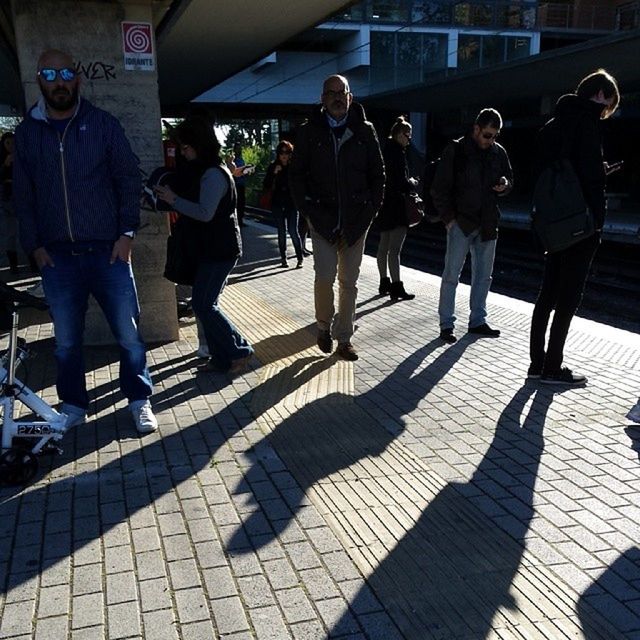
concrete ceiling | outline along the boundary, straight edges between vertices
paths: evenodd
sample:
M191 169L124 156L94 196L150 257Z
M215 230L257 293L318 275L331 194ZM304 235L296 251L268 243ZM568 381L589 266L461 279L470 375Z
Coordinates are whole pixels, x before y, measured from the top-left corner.
M342 8L352 4L354 0L154 0L153 7L157 31L159 81L161 104L165 106L183 105L218 83L259 60L270 53L286 40L324 20ZM15 44L12 40L10 0L0 0L0 104L19 105L21 88L15 56Z
M160 96L162 107L183 104L267 55L285 41L302 31L324 20L339 10L353 3L342 0L235 0L231 1L209 0L178 0L157 29Z
M473 72L461 73L448 77L436 77L422 84L375 95L364 100L365 104L375 107L396 110L403 113L411 111L439 113L459 108L464 105L499 106L514 99L539 99L544 96L557 96L574 90L579 80L590 72L600 67L605 68L617 78L622 93L640 91L640 29L594 39L577 45L556 49L528 58Z

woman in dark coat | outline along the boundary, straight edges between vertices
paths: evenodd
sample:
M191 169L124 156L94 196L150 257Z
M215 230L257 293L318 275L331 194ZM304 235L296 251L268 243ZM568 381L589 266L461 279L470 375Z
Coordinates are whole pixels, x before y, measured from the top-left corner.
M181 214L176 224L194 262L195 272L192 295L193 310L204 329L211 357L200 369L212 372L221 371L236 375L246 370L254 350L219 306L219 298L226 284L227 278L241 254L241 239L236 210L236 190L232 176L220 157L220 146L209 123L202 118L192 117L179 124L175 131L181 153L186 161L184 171L177 173L174 190L168 186L155 186L156 194Z
M384 200L376 221L381 234L377 254L377 260L380 277L379 294L384 295L389 294L392 299L412 300L416 295L406 293L400 277L400 254L408 229L408 224L405 206L404 194L414 190L416 181L409 177L406 156L406 148L411 142L411 125L401 116L395 122L383 149L386 178ZM390 276L387 276L387 266Z
M303 252L298 227L298 213L291 195L289 185L289 163L293 150L293 145L287 141L281 141L276 148L276 159L269 165L263 184L263 192L272 191L272 212L278 226L278 241L282 267L287 267L286 240L287 226L295 250L297 261L296 268L301 268L303 264Z

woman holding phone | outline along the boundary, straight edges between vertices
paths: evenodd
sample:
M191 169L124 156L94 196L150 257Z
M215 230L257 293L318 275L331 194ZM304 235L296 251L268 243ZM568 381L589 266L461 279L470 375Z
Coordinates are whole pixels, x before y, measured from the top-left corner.
M169 186L156 186L154 190L159 198L171 205L174 210L181 214L175 225L180 225L198 265L192 292L192 306L197 319L201 321L210 351L210 359L199 370L213 372L227 372L233 375L240 374L247 368L254 349L220 308L219 299L229 275L241 254L241 239L236 210L236 191L233 178L220 156L220 147L212 127L202 117L190 117L177 126L175 132L181 154L187 160L185 170L178 175L174 192Z

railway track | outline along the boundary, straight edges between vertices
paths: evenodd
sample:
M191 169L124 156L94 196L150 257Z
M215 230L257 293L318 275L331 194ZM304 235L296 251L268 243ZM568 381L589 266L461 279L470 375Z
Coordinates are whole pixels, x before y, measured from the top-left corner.
M631 331L640 332L640 306L637 302L640 298L640 247L636 244L604 241L596 254L587 284L579 315ZM542 256L535 250L530 232L507 228L500 230L491 290L534 303L541 281L544 262ZM403 248L402 265L436 275L441 275L446 247L445 231L441 224L429 224L423 222L419 227L411 229ZM372 228L367 240L365 251L368 255L375 256L378 243L378 232ZM262 210L248 208L248 214L268 224L273 224L270 214ZM460 280L468 284L470 280L470 269L467 261Z

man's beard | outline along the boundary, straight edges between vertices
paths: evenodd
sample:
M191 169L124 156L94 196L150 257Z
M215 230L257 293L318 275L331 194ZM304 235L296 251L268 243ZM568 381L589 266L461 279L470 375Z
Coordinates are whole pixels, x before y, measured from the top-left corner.
M76 84L70 92L59 88L51 92L45 91L41 91L49 108L55 111L63 112L67 111L77 104L78 96L78 87Z

